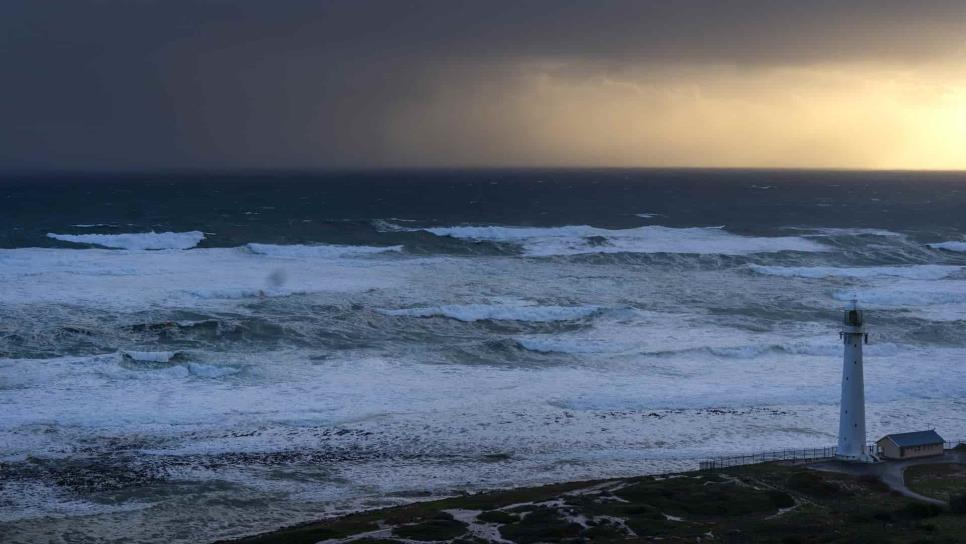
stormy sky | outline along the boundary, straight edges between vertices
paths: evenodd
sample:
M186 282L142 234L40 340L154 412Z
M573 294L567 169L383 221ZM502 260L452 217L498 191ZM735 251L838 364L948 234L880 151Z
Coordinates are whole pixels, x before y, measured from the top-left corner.
M966 2L647 0L630 1L270 0L6 0L0 6L0 171L214 168L320 168L426 166L681 166L966 169Z

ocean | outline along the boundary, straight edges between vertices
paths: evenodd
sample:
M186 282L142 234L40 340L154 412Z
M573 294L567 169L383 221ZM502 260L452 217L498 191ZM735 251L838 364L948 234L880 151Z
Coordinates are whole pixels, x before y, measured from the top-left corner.
M530 170L405 170L372 172L6 176L0 185L0 540L7 542L99 542L120 537L139 542L201 542L264 531L341 512L498 487L690 469L704 456L833 445L836 439L842 348L837 334L843 306L855 296L867 311L866 385L869 440L886 433L934 428L947 439L966 438L966 173L697 170Z

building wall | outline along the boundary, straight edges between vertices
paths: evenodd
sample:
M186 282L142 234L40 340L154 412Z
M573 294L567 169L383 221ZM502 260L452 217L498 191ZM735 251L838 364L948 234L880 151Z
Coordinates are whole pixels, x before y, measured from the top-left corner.
M890 440L886 439L882 439L877 442L883 458L898 459L900 454L898 447Z
M936 455L943 455L943 444L929 444L931 445L916 446L901 448L900 452L903 458L909 458L922 457Z
M944 453L944 445L941 443L919 446L897 447L891 440L883 439L877 442L883 457L893 459L905 459L941 455Z

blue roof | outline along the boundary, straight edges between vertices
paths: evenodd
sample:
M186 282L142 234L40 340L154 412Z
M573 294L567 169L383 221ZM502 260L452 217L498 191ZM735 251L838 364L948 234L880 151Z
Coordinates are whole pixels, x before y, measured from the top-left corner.
M897 445L903 447L926 445L940 443L944 443L944 439L933 430L924 431L901 433L887 435L882 438L888 438Z

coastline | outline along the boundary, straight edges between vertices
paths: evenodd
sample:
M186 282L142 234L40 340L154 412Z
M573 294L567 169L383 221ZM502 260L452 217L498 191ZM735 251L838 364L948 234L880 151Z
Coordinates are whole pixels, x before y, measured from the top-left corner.
M479 493L344 515L219 542L223 544L286 544L329 543L392 544L426 542L522 544L571 541L686 542L903 542L921 540L931 542L956 542L966 536L966 516L937 501L916 500L897 491L877 476L856 472L828 470L833 463L809 464L780 461L739 466L716 471L694 471L671 474L570 482ZM922 465L954 466L966 473L962 448Z

